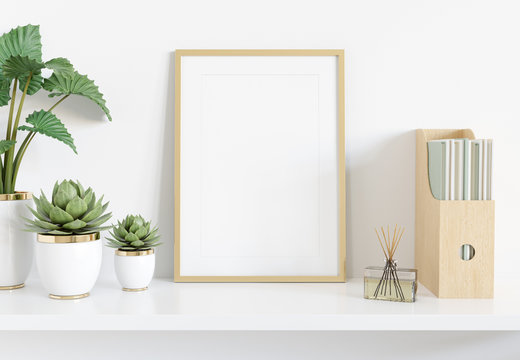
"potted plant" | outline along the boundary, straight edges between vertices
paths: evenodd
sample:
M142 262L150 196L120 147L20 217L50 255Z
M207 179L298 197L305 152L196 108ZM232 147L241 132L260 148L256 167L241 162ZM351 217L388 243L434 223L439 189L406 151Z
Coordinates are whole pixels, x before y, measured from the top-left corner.
M99 106L111 121L110 114L102 95L92 80L74 70L69 60L61 57L42 61L42 47L39 26L29 25L13 29L0 37L0 107L8 105L7 127L5 139L0 140L0 289L10 289L22 287L31 268L33 255L33 245L32 236L23 231L21 217L31 216L26 205L31 202L32 192L17 191L16 184L21 163L29 146L37 134L45 135L56 139L66 144L76 153L76 149L73 139L61 121L54 113L55 108L71 95L79 95L88 98ZM25 124L21 123L26 97L37 93L42 89L49 92L49 97L60 97L57 101L46 109L36 109L25 118ZM44 78L42 73L43 68L53 73L48 78ZM19 131L25 131L26 135L20 143Z
M112 228L112 226L101 226L111 218L111 213L105 214L109 202L103 204L103 196L96 200L96 196L90 186L86 191L80 183L69 180L65 180L60 183L56 182L50 202L42 191L40 198L34 197L36 209L29 208L36 219L26 219L28 231L37 232L36 253L36 261L41 280L50 297L56 299L76 299L88 296L97 279L100 270L102 255L102 244L100 240L100 231Z
M107 238L107 246L115 249L115 267L116 275L124 291L142 291L147 289L150 282L153 277L155 266L155 258L154 247L160 245L158 231L157 227L151 228L151 221L146 221L141 215L129 215L123 220L114 225L110 234L113 238Z

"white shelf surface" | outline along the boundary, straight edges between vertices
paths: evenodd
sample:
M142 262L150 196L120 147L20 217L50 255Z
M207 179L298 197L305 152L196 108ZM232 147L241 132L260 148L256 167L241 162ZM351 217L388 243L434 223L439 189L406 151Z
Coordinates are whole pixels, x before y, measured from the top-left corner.
M0 330L93 330L124 331L128 330L209 331L244 330L284 331L307 330L357 331L370 330L461 330L520 330L520 283L498 282L495 287L495 299L438 299L420 285L416 303L398 303L363 299L363 279L351 279L346 283L297 283L291 284L273 283L269 284L251 283L177 283L164 279L154 279L148 291L137 293L122 292L116 280L100 280L87 299L75 300L53 300L49 298L39 281L29 279L25 288L11 291L0 291Z

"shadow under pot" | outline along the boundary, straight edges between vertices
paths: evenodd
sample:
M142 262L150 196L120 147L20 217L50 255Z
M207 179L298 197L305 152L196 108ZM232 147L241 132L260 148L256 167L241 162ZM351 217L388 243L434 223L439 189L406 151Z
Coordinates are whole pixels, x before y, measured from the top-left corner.
M44 287L48 292L50 298L57 299L80 299L89 296L89 293L94 286L99 275L102 258L102 242L100 239L100 232L83 235L62 235L64 236L37 234L36 255L36 261L39 274Z
M24 230L23 218L31 218L32 216L28 207L32 202L32 193L28 192L17 192L13 194L0 194L0 290L11 290L23 287L31 269L33 260L34 239L32 234Z
M128 251L117 249L115 252L114 262L116 275L124 291L142 291L147 290L150 283L153 277L155 266L155 256L154 249Z

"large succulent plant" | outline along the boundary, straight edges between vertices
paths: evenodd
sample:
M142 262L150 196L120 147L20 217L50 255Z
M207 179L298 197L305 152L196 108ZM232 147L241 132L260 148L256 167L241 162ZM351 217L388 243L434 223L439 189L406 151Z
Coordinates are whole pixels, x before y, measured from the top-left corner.
M79 182L75 182L71 180L65 180L60 183L56 182L52 195L52 201L49 201L42 190L40 198L33 197L36 206L36 210L29 208L35 217L35 220L26 219L28 230L43 234L56 235L63 235L86 234L93 233L112 228L112 226L100 226L111 218L111 213L104 214L108 206L109 202L102 204L103 196L97 200L94 191L89 187L86 191Z
M125 251L144 250L160 245L159 240L158 229L157 227L151 228L151 221L146 221L141 215L129 215L123 220L118 222L117 226L114 225L111 234L113 238L107 238L108 241L107 246Z

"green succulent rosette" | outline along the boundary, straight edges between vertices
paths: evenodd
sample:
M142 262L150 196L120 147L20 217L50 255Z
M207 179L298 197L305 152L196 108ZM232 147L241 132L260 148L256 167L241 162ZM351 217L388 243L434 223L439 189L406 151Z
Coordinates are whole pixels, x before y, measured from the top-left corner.
M150 221L146 221L141 215L128 215L126 218L114 225L110 234L113 238L107 238L107 246L113 248L125 251L147 250L162 244L158 242L160 238L157 227L152 227Z
M42 234L55 235L77 235L94 233L112 228L112 226L101 226L111 218L112 213L104 213L107 209L109 202L103 203L103 195L98 200L90 186L86 191L79 181L65 180L60 183L56 182L53 190L51 202L50 202L42 191L40 197L32 197L37 209L29 208L35 218L34 220L26 219L27 230Z

